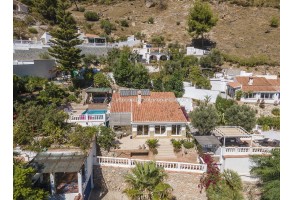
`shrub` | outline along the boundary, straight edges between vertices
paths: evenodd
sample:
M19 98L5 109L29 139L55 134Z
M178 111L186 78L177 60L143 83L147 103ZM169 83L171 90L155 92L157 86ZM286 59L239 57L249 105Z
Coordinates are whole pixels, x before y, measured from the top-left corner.
M176 139L171 139L172 144L174 149L174 152L179 152L181 150L182 146L182 145L181 141L175 140Z
M111 34L112 30L116 30L115 26L108 20L102 20L100 24L100 28L102 28L107 35Z
M148 24L154 24L154 18L153 17L149 17L148 22Z
M146 142L147 146L148 146L150 151L154 153L157 153L157 147L160 145L158 144L159 140L157 139L148 139Z
M238 64L242 66L255 67L253 66L265 65L274 66L278 65L278 62L271 60L272 59L265 55L258 55L252 56L248 58L243 58L233 55L226 54L222 53L224 60L224 61Z
M129 27L129 25L127 21L125 20L121 20L120 23L121 26L125 27Z
M40 59L51 59L51 57L48 52L43 52L45 53L40 53L39 56Z
M35 20L32 16L28 15L29 16L26 16L24 20L26 24L30 26L30 25L34 25L35 24Z
M68 88L70 92L74 92L75 90L75 89L71 84Z
M263 99L259 105L260 108L264 109L265 107L265 103Z
M184 141L183 146L187 149L195 148L193 147L195 146L193 142L188 141Z
M30 27L29 26L28 31L33 34L37 34L38 33L37 29L33 28L34 27Z
M270 26L272 27L276 27L275 28L279 26L279 19L278 18L274 16L274 18L273 16L270 22Z
M242 92L243 91L240 90L236 91L235 95L236 99L236 100L240 101L240 100L242 96Z
M177 20L176 25L180 25L180 22L178 21Z
M67 97L68 101L73 102L75 102L77 100L75 96L71 94Z
M84 13L84 16L87 21L98 21L99 19L99 17L97 13L96 12L88 11Z
M280 116L280 109L279 108L275 108L273 109L272 109L271 113L276 116Z
M85 10L85 8L83 7L79 7L79 12L84 12Z
M280 117L275 117L265 116L261 116L259 119L258 117L257 124L262 126L263 128L265 125L278 130L280 129Z

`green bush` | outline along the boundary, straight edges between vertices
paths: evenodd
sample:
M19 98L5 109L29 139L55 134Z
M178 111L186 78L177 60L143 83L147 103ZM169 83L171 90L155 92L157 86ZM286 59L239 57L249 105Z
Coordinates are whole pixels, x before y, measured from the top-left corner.
M280 109L278 108L273 108L271 112L272 114L276 116L280 116Z
M195 148L193 147L196 145L192 142L186 140L183 144L183 146L187 149Z
M87 21L98 21L99 19L99 17L97 13L92 11L88 11L84 13L84 16Z
M85 8L83 7L79 7L79 12L85 12Z
M275 129L280 130L280 117L276 117L264 116L260 116L262 117L258 118L257 123L259 125L264 126L266 125L270 127L270 128L274 128Z
M245 66L252 67L262 65L276 66L280 64L279 63L275 61L271 60L271 58L265 55L260 55L252 56L248 58L243 58L233 55L226 54L222 53L222 55L224 59L224 61L238 64L241 66Z
M149 17L148 20L148 24L154 24L154 18L153 17Z
M36 23L34 18L32 16L28 15L24 18L25 23L30 26L35 24Z
M242 97L243 93L241 90L237 90L239 91L236 91L235 96L236 96L236 100L240 101L241 97Z
M45 53L40 53L39 56L40 59L51 59L51 57L48 52L43 52Z
M158 144L159 140L157 139L148 139L146 142L147 146L148 146L150 151L154 153L157 153L157 147L160 145Z
M75 89L71 84L68 88L70 92L74 92L75 90Z
M182 145L181 141L173 139L171 139L172 144L175 152L179 152L181 150L182 146Z
M129 25L127 21L125 20L121 20L120 23L121 26L124 27L129 27Z
M28 31L33 34L37 34L38 33L37 29L33 28L34 27L30 27L29 26Z
M279 19L278 18L274 16L274 18L273 16L270 22L270 26L272 27L276 27L275 28L279 26Z
M108 20L102 20L100 24L100 28L102 28L107 35L111 34L112 30L116 30L115 25L113 24Z

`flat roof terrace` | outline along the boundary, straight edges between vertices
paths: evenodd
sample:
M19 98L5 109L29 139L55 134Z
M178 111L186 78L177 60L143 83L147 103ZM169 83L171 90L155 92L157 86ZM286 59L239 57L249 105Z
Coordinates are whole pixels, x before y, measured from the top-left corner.
M216 127L211 133L217 137L251 137L251 135L243 128L239 126L218 126L220 127Z

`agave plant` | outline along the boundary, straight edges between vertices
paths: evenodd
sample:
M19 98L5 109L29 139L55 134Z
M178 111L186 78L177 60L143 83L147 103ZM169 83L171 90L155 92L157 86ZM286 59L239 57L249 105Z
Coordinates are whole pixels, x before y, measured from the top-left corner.
M158 142L160 141L157 139L148 139L146 142L147 146L148 146L150 151L153 151L151 152L156 153L157 151L157 147L159 146Z
M131 172L124 177L129 186L124 192L132 199L149 200L153 200L166 199L164 200L172 199L171 190L172 192L172 187L168 184L163 182L167 175L162 167L157 167L155 162L147 162L145 163L137 163L135 168L132 169Z

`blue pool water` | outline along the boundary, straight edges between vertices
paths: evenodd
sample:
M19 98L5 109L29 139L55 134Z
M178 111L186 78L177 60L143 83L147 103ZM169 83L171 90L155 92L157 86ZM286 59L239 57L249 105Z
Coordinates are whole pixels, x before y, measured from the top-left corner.
M104 114L108 111L106 110L87 110L82 113L83 114Z

